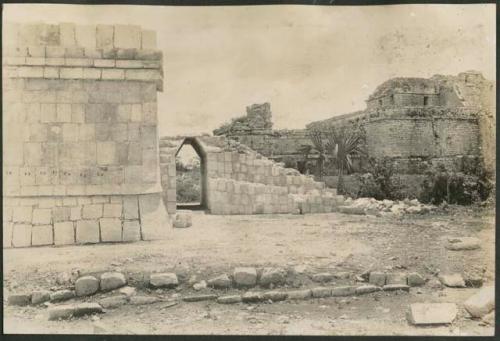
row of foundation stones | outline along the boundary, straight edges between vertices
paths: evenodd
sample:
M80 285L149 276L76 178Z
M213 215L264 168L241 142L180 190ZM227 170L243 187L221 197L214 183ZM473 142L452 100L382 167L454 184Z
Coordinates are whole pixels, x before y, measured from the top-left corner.
M171 307L180 301L191 302L214 300L220 304L225 304L291 301L321 298L354 296L380 292L410 292L410 287L424 286L428 281L418 273L387 273L372 271L356 276L356 282L366 282L355 285L329 286L325 284L335 279L350 279L353 274L346 272L336 274L326 273L317 273L309 276L312 281L322 283L322 286L292 290L280 290L275 287L285 284L288 272L285 268L267 267L258 271L253 267L236 267L230 277L227 273L200 282L190 277L188 283L196 292L208 288L227 290L231 288L248 289L245 293L220 295L212 292L186 295L175 294L173 298L167 299L138 293L135 287L127 285L127 279L122 272L106 272L99 275L85 275L77 278L74 282L74 290L65 289L52 292L47 290L38 290L31 293L23 293L11 294L8 299L9 305L44 305L48 308L48 320L67 319L104 312L108 309L113 309L125 304L141 305L167 301ZM411 305L408 314L408 320L415 325L451 324L457 315L457 305L450 303L417 303ZM494 286L483 288L464 303L464 307L473 318L482 318L490 321L494 313ZM178 288L180 282L176 273L154 273L149 276L148 287L158 290ZM439 275L440 282L449 287L466 287L465 283L459 274ZM95 294L112 292L112 296L103 297L96 302L84 302L65 304L58 304L76 298L86 299ZM253 289L257 286L270 289L263 291Z

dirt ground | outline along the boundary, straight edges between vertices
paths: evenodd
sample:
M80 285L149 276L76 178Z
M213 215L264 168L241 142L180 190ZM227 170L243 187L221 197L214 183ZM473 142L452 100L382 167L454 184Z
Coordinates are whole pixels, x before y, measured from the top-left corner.
M185 229L171 229L168 240L136 243L61 247L47 247L4 250L4 299L9 292L54 287L57 275L64 272L78 271L82 273L117 270L129 273L132 283L145 272L175 271L197 276L202 279L225 272L237 265L262 266L270 265L287 267L302 266L308 271L351 272L359 275L366 270L380 270L410 272L416 271L428 278L434 278L435 272L461 272L465 278L479 274L486 283L492 284L494 280L495 241L494 213L492 209L450 207L449 211L423 215L408 215L401 218L347 215L338 213L302 215L215 216L194 212L192 227ZM99 319L114 333L155 334L280 334L329 335L492 335L494 328L468 318L461 307L457 320L451 326L431 327L416 327L408 324L405 314L411 302L456 302L459 306L478 289L473 288L436 290L426 286L410 293L389 293L381 292L358 297L316 299L294 303L220 305L214 302L180 303L169 308L164 301L146 306L123 306L100 315ZM4 333L94 333L92 318L84 318L67 321L48 321L44 308L5 306ZM444 248L446 237L471 236L481 238L481 249L469 251L450 251ZM176 296L177 290L168 290L165 295ZM181 287L182 293L190 292L186 287Z

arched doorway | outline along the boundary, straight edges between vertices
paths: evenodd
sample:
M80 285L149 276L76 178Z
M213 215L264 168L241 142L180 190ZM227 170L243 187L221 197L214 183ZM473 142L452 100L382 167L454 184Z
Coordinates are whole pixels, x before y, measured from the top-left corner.
M175 153L176 165L176 187L177 209L204 210L207 208L207 190L206 167L206 153L197 139L193 137L186 137Z

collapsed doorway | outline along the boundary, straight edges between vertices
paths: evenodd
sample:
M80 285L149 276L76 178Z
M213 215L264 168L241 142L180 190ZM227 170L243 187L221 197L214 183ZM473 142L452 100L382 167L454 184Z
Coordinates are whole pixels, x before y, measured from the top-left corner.
M194 138L186 138L177 151L175 159L176 165L176 209L202 210L206 209L206 156L198 141Z

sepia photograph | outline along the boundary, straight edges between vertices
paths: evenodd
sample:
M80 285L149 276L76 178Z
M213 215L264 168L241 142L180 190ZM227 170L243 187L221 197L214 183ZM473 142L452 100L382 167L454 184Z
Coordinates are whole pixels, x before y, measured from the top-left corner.
M301 5L187 5L183 5L2 4L3 330L5 334L153 335L494 336L495 328L496 84L496 3L438 4L335 5L335 1L314 1Z

